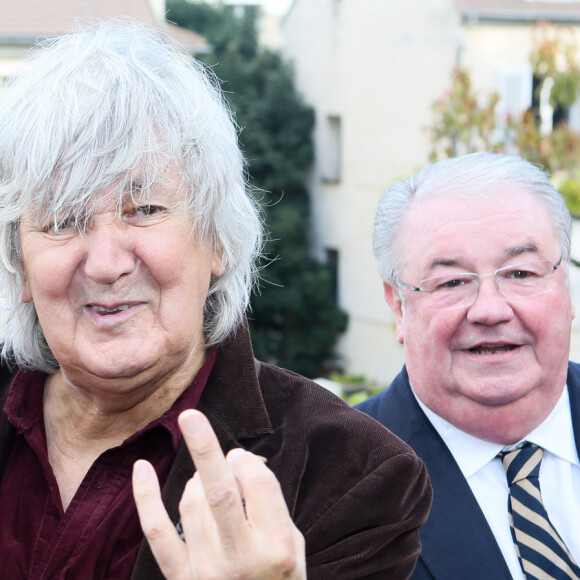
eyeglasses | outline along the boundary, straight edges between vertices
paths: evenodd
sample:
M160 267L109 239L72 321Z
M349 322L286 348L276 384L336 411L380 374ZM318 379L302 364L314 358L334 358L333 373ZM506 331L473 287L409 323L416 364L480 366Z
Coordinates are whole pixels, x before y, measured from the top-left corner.
M469 306L475 303L478 295L480 282L482 278L494 277L500 292L505 298L510 300L534 297L550 292L552 287L548 278L562 263L562 255L555 265L548 260L533 261L509 266L498 269L492 274L482 275L466 272L452 273L423 280L416 287L400 280L399 285L411 291L428 293L431 299L436 306L444 308L457 308Z

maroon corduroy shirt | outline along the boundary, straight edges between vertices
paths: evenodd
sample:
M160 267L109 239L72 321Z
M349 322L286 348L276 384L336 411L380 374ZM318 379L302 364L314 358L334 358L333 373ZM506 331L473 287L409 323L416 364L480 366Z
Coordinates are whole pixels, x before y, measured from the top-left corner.
M17 431L0 485L0 578L5 579L53 580L129 580L143 538L132 493L131 476L133 463L140 458L146 459L154 465L161 483L166 479L182 436L177 424L177 416L183 410L196 407L215 361L217 349L213 348L190 386L166 413L126 440L121 446L107 450L91 466L68 508L64 513L55 476L48 460L43 414L43 393L46 376L38 372L18 372L5 406L5 413Z

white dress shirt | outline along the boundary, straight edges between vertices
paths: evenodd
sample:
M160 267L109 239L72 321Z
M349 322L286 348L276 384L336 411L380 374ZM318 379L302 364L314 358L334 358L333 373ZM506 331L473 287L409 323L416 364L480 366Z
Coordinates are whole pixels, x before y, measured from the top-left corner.
M561 536L577 563L580 563L580 463L574 439L568 390L566 385L558 402L550 415L524 439L545 449L540 471L540 485L543 502L552 524ZM496 539L514 579L525 580L516 553L508 520L508 488L506 475L500 459L495 456L502 450L502 445L481 440L457 428L430 410L416 397L419 404L451 452L478 502Z

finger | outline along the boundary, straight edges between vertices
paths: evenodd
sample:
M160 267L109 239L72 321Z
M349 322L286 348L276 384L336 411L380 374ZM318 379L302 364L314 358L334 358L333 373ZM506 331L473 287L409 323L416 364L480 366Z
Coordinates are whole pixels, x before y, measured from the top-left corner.
M182 525L184 532L190 560L192 572L201 578L205 578L208 570L214 570L223 560L221 552L221 542L216 522L205 496L199 473L196 473L186 486L179 507Z
M162 502L158 480L154 469L148 461L138 460L133 466L133 492L142 529L162 572L166 578L176 578L188 565L186 548L169 517Z
M241 488L244 497L247 516L253 535L254 548L267 554L273 567L288 574L304 569L305 563L305 545L303 537L292 521L278 481L272 471L268 469L261 458L251 453L234 450L228 454L227 460Z
M235 457L248 453L245 449L241 448L234 448L227 453L226 460L230 468ZM232 468L232 473L234 473L234 477L236 481L238 492L241 498L244 510L244 514L247 518L245 507L245 497L243 489L236 477ZM254 455L254 457L259 457L265 464L266 458L259 456Z
M243 549L244 530L247 526L240 496L235 478L225 459L218 440L209 422L201 412L194 410L188 410L180 414L179 424L201 480L206 501L216 523L219 535L222 540L224 548L236 549ZM187 505L182 508L187 510Z
M279 483L275 475L265 464L262 458L240 449L234 449L228 455L227 460L236 479L244 499L247 516L254 523L261 526L281 521L291 522L291 518Z
M215 519L207 501L199 473L196 473L186 486L180 505L190 560L190 570L194 578L286 578L290 580L305 579L305 564L304 547L300 542L302 538L298 531L297 543L293 543L292 535L288 534L284 547L279 545L278 539L266 534L261 534L247 525L244 531L246 538L236 538L240 543L236 546L226 548L223 544ZM237 454L246 452L240 449L228 453L228 460ZM293 525L288 518L287 526Z

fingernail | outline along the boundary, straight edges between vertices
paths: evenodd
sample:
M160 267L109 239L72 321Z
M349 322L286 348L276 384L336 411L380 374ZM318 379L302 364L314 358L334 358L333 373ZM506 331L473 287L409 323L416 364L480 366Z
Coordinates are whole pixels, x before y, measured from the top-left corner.
M188 435L194 436L202 432L205 427L205 422L202 417L200 413L193 410L188 410L183 412L180 416L180 425L183 432Z
M268 460L266 457L249 452L246 450L242 448L235 448L228 452L228 456L231 457L238 457L249 453L258 459L265 464Z
M148 465L145 461L139 460L134 464L134 479L137 481L143 481L149 477L149 470Z
M241 448L235 448L228 452L228 456L232 457L236 457L241 456L246 454L247 452L245 449Z

